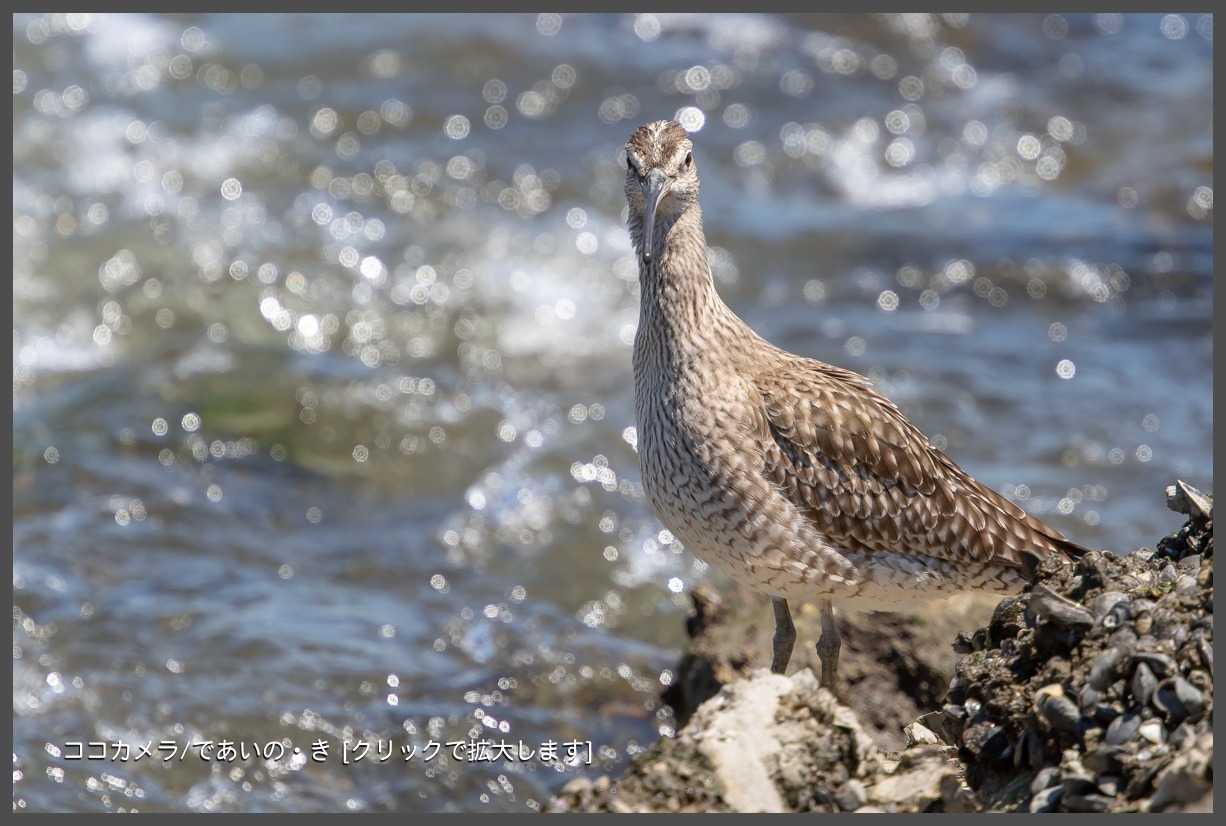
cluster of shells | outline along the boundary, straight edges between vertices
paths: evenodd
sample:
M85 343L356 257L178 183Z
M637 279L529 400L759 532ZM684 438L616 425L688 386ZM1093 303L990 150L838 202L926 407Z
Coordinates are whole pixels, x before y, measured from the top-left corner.
M1167 811L1211 805L1213 676L1212 623L1212 501L1183 485L1168 492L1172 506L1190 514L1187 523L1153 552L1144 550L1121 557L1093 551L1072 567L1051 558L1040 565L1034 589L1022 597L1001 602L988 627L958 641L963 652L944 707L918 721L958 748L970 783L986 807L1047 812Z

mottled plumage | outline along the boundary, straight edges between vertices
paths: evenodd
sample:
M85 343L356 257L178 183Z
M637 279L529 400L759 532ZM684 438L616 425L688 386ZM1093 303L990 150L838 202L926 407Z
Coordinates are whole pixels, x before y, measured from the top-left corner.
M834 605L871 610L891 610L968 590L1018 592L1040 558L1054 551L1075 560L1084 550L961 470L859 374L781 350L757 335L724 304L713 287L697 196L699 185L689 134L676 122L657 121L640 127L626 144L629 229L639 258L641 307L633 355L640 464L645 492L661 522L696 555L774 600L777 629L772 669L783 672L795 637L786 599L818 602L824 626L818 649L823 665L822 683L834 691L839 641L832 617Z

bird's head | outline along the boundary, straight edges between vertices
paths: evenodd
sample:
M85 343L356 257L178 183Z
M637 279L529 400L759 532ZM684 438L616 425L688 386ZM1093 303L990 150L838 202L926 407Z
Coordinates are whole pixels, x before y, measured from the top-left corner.
M692 144L686 130L675 121L655 121L643 125L632 135L625 148L627 169L625 183L625 192L629 206L631 223L642 227L643 259L649 262L654 254L654 238L657 225L668 226L691 205L696 203L699 185L696 166L692 156Z

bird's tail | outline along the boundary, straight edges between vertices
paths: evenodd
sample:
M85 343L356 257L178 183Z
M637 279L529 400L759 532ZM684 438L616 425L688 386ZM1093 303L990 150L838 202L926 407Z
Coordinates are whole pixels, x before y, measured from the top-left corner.
M1063 556L1067 562L1074 563L1081 559L1090 550L1067 539L1054 530L1049 530L1046 535L1050 547L1041 551L1037 550L1025 552L1020 555L1024 574L1027 580L1033 581L1038 565L1046 555L1055 552Z

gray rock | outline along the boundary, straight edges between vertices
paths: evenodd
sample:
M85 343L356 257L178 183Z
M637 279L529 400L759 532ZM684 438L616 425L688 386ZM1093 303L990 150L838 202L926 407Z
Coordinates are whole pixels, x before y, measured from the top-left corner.
M1136 665L1130 685L1131 696L1136 703L1142 706L1147 706L1152 698L1158 682L1151 668L1145 662L1141 661Z
M1173 725L1177 725L1185 719L1200 714L1205 708L1205 696L1202 692L1182 677L1174 676L1159 683L1154 691L1153 704L1165 714L1168 721Z
M717 696L700 706L687 726L704 733L697 747L712 765L716 777L723 786L723 797L735 811L763 812L784 811L784 800L772 778L769 756L780 749L774 718L782 696L792 688L792 681L781 675L755 672L747 679L726 685Z
M1092 688L1100 692L1105 691L1111 684L1114 679L1114 672L1116 668L1126 657L1126 653L1119 648L1113 647L1105 650L1097 656L1091 666L1088 683Z
M1164 653L1152 651L1136 651L1133 655L1133 660L1137 662L1143 662L1148 665L1158 679L1178 672L1178 665L1173 657Z
M1031 799L1028 808L1031 813L1047 813L1056 811L1064 793L1061 786L1055 785L1034 794Z
M1212 499L1180 479L1173 485L1169 486L1165 489L1168 509L1195 517L1206 518L1212 518Z
M1202 637L1197 642L1198 651L1211 676L1213 671L1213 650L1211 645L1207 640Z
M945 749L930 746L912 748L904 751L898 766L894 772L878 779L875 784L867 788L869 803L894 812L923 812L939 801L943 800L942 785L946 777L958 778L962 768L960 762L947 758Z
M1045 585L1036 585L1032 591L1029 606L1039 619L1040 623L1049 622L1064 628L1088 628L1094 625L1094 615L1083 606L1053 591Z
M1182 572L1186 572L1194 575L1199 571L1201 564L1202 554L1190 554L1178 560L1176 564L1178 569Z
M963 779L955 774L945 774L940 780L941 802L946 813L968 813L978 811L980 807L976 795L967 785Z
M1067 697L1059 685L1045 687L1036 692L1034 705L1041 718L1049 728L1076 734L1081 718L1081 714L1076 704Z
M1164 585L1169 585L1173 584L1178 576L1178 572L1174 563L1169 561L1158 573L1158 583Z
M1173 750L1181 751L1189 747L1195 739L1197 735L1196 727L1192 723L1185 721L1172 731L1168 737L1167 742Z
M1061 785L1065 792L1066 796L1070 794L1083 794L1096 789L1094 775L1085 768L1077 749L1066 749L1062 754L1059 768L1061 772Z
M1116 606L1123 605L1122 618L1126 619L1130 617L1127 595L1119 591L1106 591L1096 596L1091 602L1090 607L1095 619L1101 622L1106 616L1116 610Z
M1116 774L1123 770L1123 760L1130 754L1131 750L1122 745L1104 744L1088 751L1083 758L1084 766L1099 776Z
M1195 596L1199 591L1199 586L1194 575L1186 573L1179 575L1175 582L1175 589L1176 593L1182 596Z
M1114 719L1108 727L1104 739L1107 744L1116 746L1131 742L1137 738L1141 724L1140 716L1135 712L1128 712Z
M1060 808L1065 811L1076 812L1104 813L1110 811L1114 801L1112 797L1092 792L1081 794L1071 794L1066 792L1060 802Z
M932 731L917 720L904 728L907 747L918 745L941 745L942 743L939 737Z
M1155 789L1149 805L1150 811L1162 811L1170 807L1185 806L1199 801L1211 792L1212 784L1210 777L1211 769L1211 751L1207 753L1195 747L1185 753L1177 756L1155 777ZM1212 734L1208 734L1210 749Z
M836 791L833 796L835 802L842 812L854 812L860 810L867 802L867 793L863 783L852 777Z
M1010 746L1007 736L1000 726L982 723L968 727L964 732L962 739L962 745L977 759L988 763L997 761L1004 757Z
M1166 730L1161 721L1156 719L1144 721L1138 728L1138 733L1140 737L1149 742L1156 745L1164 743L1166 739Z
M1078 704L1081 710L1086 713L1091 713L1094 708L1102 701L1104 696L1103 692L1095 688L1087 682L1078 692Z
M1037 772L1030 785L1031 792L1034 794L1054 786L1058 786L1060 782L1059 769L1053 766L1048 766Z

